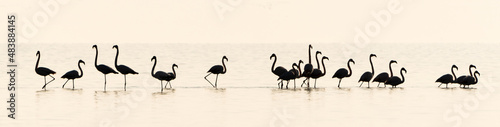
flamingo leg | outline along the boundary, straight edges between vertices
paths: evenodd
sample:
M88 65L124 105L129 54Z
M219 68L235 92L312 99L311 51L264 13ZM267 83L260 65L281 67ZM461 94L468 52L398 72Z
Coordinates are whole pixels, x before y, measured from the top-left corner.
M280 87L280 85L281 81L277 83L278 87L279 89Z
M163 85L162 80L160 80L161 82L161 92L163 92Z
M293 79L294 83L294 90L296 85L295 79Z
M308 80L307 84L307 88L310 88L310 78L307 78L307 82Z
M283 85L285 84L281 83L280 89L283 89Z
M361 87L364 82L362 82L359 87Z
M281 86L283 85L283 79L280 81ZM279 88L281 88L283 87L280 87L280 85L278 85Z
M166 82L169 84L170 88L172 88L171 83L170 81Z
M366 88L370 88L370 84L371 83L367 82L368 83L368 87Z
M444 83L442 83L437 87L439 87Z
M73 84L72 89L73 91L74 89L74 78L72 81L72 86Z
M213 73L211 73L210 73L204 77L214 88L215 86L206 78L211 74Z
M302 82L301 86L302 88L305 83L307 79L307 77L304 81L303 79L303 84Z
M104 91L106 91L106 74L104 74L104 80L105 78L104 87Z
M53 76L49 75L48 76L52 77L52 80L46 83L47 84L48 84L55 80L55 78Z
M126 75L124 75L124 82L125 80L124 85L124 91L126 91Z
M65 84L69 81L69 79L63 84L62 88L64 88Z
M340 88L340 84L342 79L339 79L338 88Z
M44 83L45 83L43 87L41 88L43 89L47 90L45 88L47 84L46 80L46 76L44 76Z
M168 81L165 85L165 87L163 87L165 90L168 84ZM162 81L162 80L161 79L161 81Z
M380 81L377 86L378 88L380 84Z
M216 75L215 88L217 88L218 75L217 73Z
M53 79L48 82L46 82L46 76L44 76L45 84L42 88L43 89L47 90L45 88L47 84L48 84L55 80L55 78L53 76L49 75L47 76L53 77L51 78Z
M318 79L315 79L314 86L315 89L316 87L316 80Z
M289 81L289 79L287 82L286 89L288 89Z

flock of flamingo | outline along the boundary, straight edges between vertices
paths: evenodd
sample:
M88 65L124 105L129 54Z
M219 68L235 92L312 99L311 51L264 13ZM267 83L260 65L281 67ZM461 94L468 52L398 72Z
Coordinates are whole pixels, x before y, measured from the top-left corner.
M275 59L271 68L272 72L276 75L279 76L278 80L282 80L278 84L279 88L283 89L284 87L283 81L287 81L286 89L288 89L288 85L290 80L294 80L294 89L296 88L295 79L302 77L306 77L301 86L302 88L304 84L307 84L307 88L309 88L309 81L311 78L315 80L314 85L314 89L316 86L316 81L317 79L326 75L326 68L324 64L324 59L329 60L329 58L325 56L322 57L321 61L323 68L323 72L319 63L318 55L322 55L321 51L316 51L316 56L317 68L313 68L311 57L311 49L313 49L312 45L309 45L309 59L308 63L304 66L304 70L301 71L300 65L303 61L299 59L299 64L293 63L292 65L292 69L288 71L284 67L280 66L274 68L278 57L274 54L271 55L270 59ZM402 79L397 76L393 76L391 64L398 62L392 59L389 64L390 74L383 72L379 74L374 78L372 82L379 82L378 86L379 88L380 83L384 83L384 86L389 85L396 87L401 84L404 83L405 79L403 74L403 70L406 74L406 70L403 66L400 71ZM338 78L339 80L338 86L340 89L340 85L343 78L347 78L351 76L352 72L350 64L351 63L355 64L355 61L353 59L349 59L347 63L348 70L344 68L339 68L331 78ZM368 82L368 89L370 86L369 84L372 79L375 73L372 60L372 57L378 57L374 54L370 54L369 60L371 65L371 71L364 72L358 81L361 82L360 87L362 86L364 82Z
M102 64L97 65L98 53L97 45L93 45L92 48L95 49L96 53L94 64L97 70L101 72L104 76L104 91L106 91L106 75L111 73L116 74L120 73L124 75L124 89L126 92L126 76L129 74L140 74L129 67L125 65L118 65L118 60L119 50L117 45L115 45L111 48L116 49L116 55L114 63L115 69L119 71L117 72L112 68L106 65ZM153 56L150 60L154 62L151 72L152 77L156 78L156 79L160 80L161 86L161 91L169 85L171 89L172 87L170 81L176 78L175 68L179 66L175 64L172 65L172 72L167 72L161 71L153 72L156 66L157 60L156 56ZM228 60L226 56L223 56L222 63L224 65L216 65L210 68L207 73L209 73L205 78L213 87L217 88L217 83L218 75L226 73L226 68L223 60ZM40 51L37 51L36 55L38 58L35 67L35 72L40 75L44 77L44 85L42 89L46 90L46 86L51 82L55 80L55 79L52 75L56 73L56 72L49 69L45 67L38 67L39 63L41 55L40 56ZM78 63L79 72L76 70L72 70L64 74L61 78L67 79L65 83L63 84L62 89L65 85L69 80L72 80L73 85L72 89L74 89L74 80L83 77L83 71L80 64L85 64L84 60L79 60ZM217 74L215 85L211 83L207 78L210 74ZM49 76L53 79L48 82L46 80L46 76ZM163 87L163 81L166 81L165 87Z
M322 54L320 50L315 53L317 65L315 69L312 64L311 51L313 45L309 45L309 56L308 63L304 65L303 70L301 69L302 59L297 63L292 63L292 69L288 70L281 66L275 67L277 60L277 56L273 53L270 57L271 61L274 57L274 61L271 67L272 73L278 76L278 88L283 89L288 87L290 80L294 80L294 90L296 87L295 80L300 78L305 77L301 85L301 87L306 84L308 89L310 86L310 80L311 78L315 80L314 85L314 89L316 86L316 81L317 79L326 75L326 68L324 65L324 60L329 60L329 57L323 56L321 60L323 70L321 70L320 61L317 56ZM364 72L358 81L362 83L358 86L361 87L365 81L368 83L368 89L370 86L370 82L378 82L377 88L382 82L384 86L389 85L396 87L405 82L405 78L402 72L407 73L406 69L403 66L400 70L401 78L393 75L391 64L395 63L396 65L398 61L392 60L389 63L390 74L383 72L373 78L375 73L372 60L373 57L378 57L374 54L370 54L369 59L371 67L371 71ZM121 73L124 77L124 89L126 92L126 76L129 74L137 74L139 73L125 65L118 65L118 60L119 50L117 45L113 45L112 49L116 49L116 54L114 63L116 71L112 68L103 64L97 64L98 54L97 44L92 46L92 47L96 52L94 64L97 70L104 75L104 91L106 91L106 75L111 73L116 74ZM478 80L477 76L481 74L477 70L472 74L472 68L476 69L476 66L472 65L469 66L469 75L464 75L457 78L453 70L459 68L454 64L451 69L452 74L445 74L435 81L440 83L439 88L442 84L446 84L446 88L448 88L448 84L453 83L459 84L461 88L470 88L470 85L474 85L477 84ZM168 72L160 71L154 72L157 61L157 57L153 56L150 61L154 61L151 72L152 77L160 80L161 88L161 93L168 85L172 88L170 81L174 80L176 76L175 68L179 66L175 64L172 65L172 72ZM222 65L214 65L208 70L208 74L203 78L215 88L217 88L217 82L219 74L225 74L227 70L225 63L229 59L225 56L222 57ZM44 77L44 84L42 89L46 90L46 85L55 80L53 76L56 72L44 67L38 67L41 55L39 50L35 55L38 57L35 67L35 72ZM61 78L67 79L61 88L63 88L68 81L71 80L73 85L72 89L74 89L74 80L83 77L83 71L81 68L81 64L85 64L84 60L79 60L78 65L79 71L73 70L66 72ZM340 89L340 85L343 78L347 78L351 76L352 72L350 64L355 64L354 59L349 59L347 63L347 68L339 68L331 78L338 78L339 80L338 86ZM207 77L212 74L216 74L216 78L215 83L210 82ZM48 82L47 83L46 76L49 76L53 79ZM166 81L165 87L163 87L163 81ZM287 82L285 87L283 81Z

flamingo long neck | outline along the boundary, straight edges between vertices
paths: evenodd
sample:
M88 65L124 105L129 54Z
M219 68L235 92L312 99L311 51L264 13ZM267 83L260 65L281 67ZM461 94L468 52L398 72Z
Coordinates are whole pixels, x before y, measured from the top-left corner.
M316 53L316 58L318 69L320 69L320 64L318 58L318 54L320 53Z
M326 73L326 68L324 64L324 60L326 59L322 59L322 64L324 72L323 72L322 76L324 76ZM319 68L319 67L318 66L318 68Z
M372 73L372 74L376 73L374 71L374 67L372 62L372 58L371 55L369 60L371 65Z
M470 76L473 76L472 71L472 66L470 66L469 70Z
M310 65L312 60L311 59L311 46L309 49L309 63Z
M172 66L172 70L175 77L176 75L175 68L174 67L176 66Z
M95 61L94 64L96 68L97 66L98 55L98 51L97 47L95 47L96 51Z
M39 62L41 55L39 53L38 56L36 64L35 69L38 68Z
M154 70L157 63L156 57L154 60L154 64L151 71L151 74L154 78Z
M115 62L114 63L116 68L117 66L117 61L119 53L119 50L117 46L116 48L117 52L116 50Z
M226 71L226 68L224 61L224 58L222 59L223 69L223 74L226 73L227 69Z
M277 62L277 58L278 57L274 56L275 59L272 65L271 71L274 72L275 68L274 70L275 64Z
M83 76L83 70L81 68L80 63L82 62L79 62L78 65L78 67L81 73L82 74L78 76L81 77Z
M453 76L453 80L456 80L456 76L454 72L454 67L452 67L451 70Z
M347 76L348 77L350 77L352 75L352 71L350 66L350 62L349 60L347 64L349 72Z
M474 84L477 84L478 80L477 75L477 73L474 73L474 77L475 79Z
M392 62L391 61L389 65L390 73L390 77L393 77L393 71L391 66Z
M404 83L405 82L405 78L403 74L403 69L401 69L400 73L402 77L402 82L400 83ZM406 71L405 70L405 72L406 72Z
M301 69L300 63L301 65L300 61L298 65L299 66L297 66L299 74L296 75L301 76L302 75L301 72L302 72Z

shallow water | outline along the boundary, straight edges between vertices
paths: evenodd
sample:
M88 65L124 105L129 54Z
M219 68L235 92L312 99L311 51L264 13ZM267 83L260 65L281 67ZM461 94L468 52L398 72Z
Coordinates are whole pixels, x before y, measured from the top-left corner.
M497 74L499 57L498 44L383 44L373 43L364 48L348 50L357 52L345 57L341 48L345 45L321 43L313 45L313 51L319 50L331 59L325 62L327 73L324 77L317 80L317 89L300 88L301 79L297 80L297 89L281 90L277 88L277 77L270 72L272 62L268 57L275 52L278 57L277 65L290 69L292 63L301 59L307 62L307 44L157 44L153 43L137 44L120 44L120 53L118 64L124 64L139 72L139 75L127 75L127 92L123 91L123 75L107 75L107 92L103 91L104 76L94 68L95 50L91 48L93 44L20 44L18 56L19 62L17 116L15 121L0 116L0 125L12 126L133 126L148 125L181 126L367 126L452 126L456 124L462 126L500 126L500 109ZM396 88L376 88L376 84L371 84L371 88L359 87L357 81L362 73L370 70L368 57L371 52L378 55L373 60L376 74L389 71L388 64L391 59L397 60L398 64L392 65L396 76L400 76L399 69L404 66L409 72L405 75L406 82ZM468 74L467 66L474 63L481 74L478 84L471 89L462 89L453 84L449 89L437 88L438 83L433 83L439 76L450 73L451 64L456 64L459 68L456 76ZM160 70L170 72L172 63L177 63L177 78L171 82L174 89L166 89L160 94L160 82L151 77L151 68L153 64L150 60L153 55L157 55L158 63L155 71ZM220 89L213 89L203 78L211 65L220 64L223 55L228 56L227 73L219 76L218 85ZM42 90L43 78L34 72L37 50L41 50L40 66L47 67L57 72L55 81L47 85L47 91ZM75 80L75 90L71 90L71 80L63 90L62 85L66 80L58 78L68 71L78 69L77 63L80 58L86 62L82 67L84 74L83 78ZM353 58L357 64L352 65L353 77L343 79L341 89L337 88L338 80L330 78L338 68L345 68L348 58ZM105 64L112 67L116 50L112 49L113 44L99 44L99 57L98 64ZM210 75L209 80L215 80L215 75ZM7 110L1 110L0 114L7 114ZM4 89L1 95L8 95ZM293 88L293 81L288 87ZM313 57L313 65L317 67ZM8 80L2 76L2 81Z

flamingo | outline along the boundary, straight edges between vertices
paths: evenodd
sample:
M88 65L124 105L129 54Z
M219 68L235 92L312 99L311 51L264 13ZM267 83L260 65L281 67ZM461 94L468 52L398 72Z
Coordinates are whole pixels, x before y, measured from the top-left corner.
M163 71L156 71L158 72L154 73L155 66L156 68L157 60L156 56L153 56L151 59L152 62L154 59L154 63L151 71L152 78L153 77L161 81L161 85L160 89L161 87L161 92L163 92L163 83L162 83L165 79L165 82L168 78L168 74Z
M81 68L80 63L83 63L85 66L85 62L83 60L79 60L78 65L78 67L81 73L79 76L78 71L74 70L72 70L64 74L61 78L65 78L68 80L63 84L62 88L64 88L65 84L70 80L72 80L73 84L72 90L73 89L74 91L74 79L81 78L83 75L83 70Z
M406 74L407 73L406 69L403 67L402 69L401 67L400 73L402 77L402 81L399 77L395 76L389 78L385 83L386 84L390 85L394 88L401 84L405 82L405 78L403 74L403 70Z
M468 76L460 83L464 85L464 89L466 85L467 87L468 89L470 85L474 85L477 84L478 80L477 75L481 76L479 75L481 74L477 71L475 71L473 76Z
M299 64L295 67L297 67L297 69L293 68L294 69L291 69L294 73L296 77L292 80L294 80L294 88L295 90L296 86L295 80L303 76L301 74L301 70L300 66L302 62L303 64L303 61L301 60L299 60Z
M391 60L389 64L390 76L385 72L383 72L379 74L373 79L372 83L375 82L379 82L377 86L378 88L380 84L380 83L384 83L386 81L387 81L388 78L393 77L393 74L391 65L392 63L396 63L397 65L397 61L393 60ZM385 88L385 83L384 85Z
M305 83L307 80L307 86L309 89L309 79L311 78L314 71L315 70L317 71L317 69L314 69L309 73L308 74L306 73L302 74L303 77L307 77L306 78L301 85L301 88ZM318 55L320 54L322 55L321 51L317 51L315 57L316 55L316 59L317 63L319 69L320 68L319 64ZM313 66L310 64L306 64L304 68L304 71L310 67L312 68ZM318 73L318 72L315 73L320 74L321 72ZM308 66L309 65L311 66Z
M456 79L454 82L454 83L458 83L460 86L464 84L461 84L465 79L468 75L463 75L457 78ZM476 69L476 66L471 64L469 67L469 75L470 73L469 77L470 76L474 75L472 73L472 68Z
M119 52L118 46L116 44L115 46L114 44L113 49L116 48L117 51L115 59L115 67L120 73L124 75L124 89L126 92L126 75L129 74L140 74L136 72L127 66L123 65L118 65L117 63Z
M275 58L271 68L271 70L273 73L274 74L279 77L280 76L288 71L286 70L288 69L283 68L285 67L279 66L275 68L275 65L277 61L277 57L276 54L273 53L270 57L270 60L272 60L272 58ZM280 83L278 83L278 87L280 87ZM283 83L281 80L281 84Z
M310 43L309 45L308 51L309 55L309 62L304 66L304 70L301 76L303 77L307 77L306 78L306 80L303 81L305 82L307 80L308 82L307 84L309 88L309 78L311 77L310 74L312 73L313 69L313 67L311 63L312 59L311 61L311 49L313 49L312 45ZM302 87L304 83L301 86Z
M368 84L368 89L369 87L369 82L373 76L374 74L374 69L372 61L372 57L378 57L374 54L370 54L369 60L370 60L371 67L372 71L370 72L366 71L368 72L363 73L358 82L361 82L361 85L358 87L361 87L363 83L363 82L367 82Z
M217 83L219 73L220 74L225 74L227 70L226 66L225 65L224 60L228 61L228 58L225 56L223 56L222 61L222 65L215 65L211 67L207 73L210 73L204 77L214 88L217 88ZM216 78L215 85L214 85L206 78L211 74L216 74Z
M349 59L347 63L347 68L348 66L349 72L348 70L344 68L338 69L335 73L332 78L337 78L339 79L338 88L340 88L340 84L342 79L348 77L350 77L352 75L352 71L350 65L351 61L354 65L355 63L356 62L352 59Z
M44 67L40 67L38 66L39 64L40 59L41 55L40 56L40 51L37 51L36 56L38 56L37 61L35 67L35 72L39 75L44 76L44 83L45 83L43 87L41 88L45 90L46 90L46 85L55 80L55 78L50 74L56 74L56 72L51 70L48 68ZM46 82L46 76L48 76L52 77L52 80L48 82Z
M108 66L103 64L101 64L97 65L98 55L98 50L97 45L93 45L92 48L95 48L96 51L95 60L94 64L96 68L99 72L103 73L105 81L104 84L104 91L106 91L106 75L111 73L116 74L118 74L118 72L117 72Z
M167 75L167 81L166 79L167 83L165 86L166 89L166 85L169 84L170 88L172 88L171 83L170 81L175 79L176 77L176 73L174 67L178 68L178 65L174 64L172 66L172 71L174 72L168 72Z
M323 72L319 69L320 67L318 64L318 69L314 69L311 75L311 79L312 77L315 81L314 86L315 89L316 87L316 80L321 77L323 77L326 73L326 68L324 64L324 60L327 59L325 60L329 60L329 58L325 56L323 56L321 62L322 60L322 64L324 72Z
M448 88L448 84L454 82L456 80L456 76L454 72L454 68L456 68L458 71L458 67L456 65L452 65L451 70L452 74L446 74L437 79L435 82L440 82L440 85L438 86L439 88L442 84L446 84L446 88Z
M292 64L292 69L285 73L281 75L278 79L278 80L282 80L283 82L283 80L287 81L286 89L288 89L288 85L290 80L293 79L295 79L297 76L298 75L296 69L294 68L299 66L295 63ZM283 84L281 84L281 89L283 89Z

